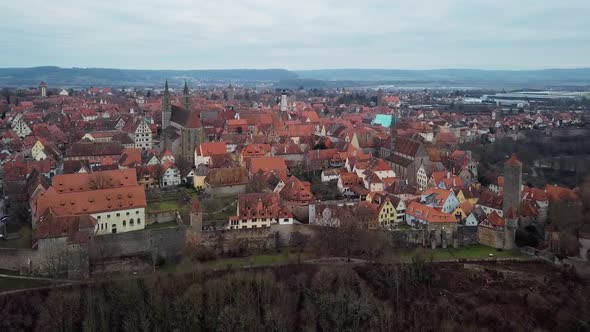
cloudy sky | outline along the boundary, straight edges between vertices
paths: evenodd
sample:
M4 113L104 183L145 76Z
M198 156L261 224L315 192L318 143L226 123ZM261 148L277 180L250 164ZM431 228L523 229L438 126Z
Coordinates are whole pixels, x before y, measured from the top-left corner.
M404 0L100 0L21 0L15 1L1 0L0 8L0 67L58 66L164 69L265 68L308 69L331 68L390 68L413 69L442 68L521 69L568 67L590 67L590 0Z

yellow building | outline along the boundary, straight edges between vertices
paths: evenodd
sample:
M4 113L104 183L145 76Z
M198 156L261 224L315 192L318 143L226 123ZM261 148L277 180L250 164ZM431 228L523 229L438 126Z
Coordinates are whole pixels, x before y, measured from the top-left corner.
M31 149L31 155L33 158L34 159L38 161L41 160L46 159L47 157L43 152L44 148L45 148L41 141L39 140L37 140L37 141Z
M378 217L379 223L382 227L386 226L391 225L395 223L397 219L397 213L396 208L391 202L389 198L385 198L382 202L378 209L379 213Z
M205 180L208 174L209 169L208 166L204 165L200 165L195 170L193 178L193 185L196 190L204 190L205 188Z

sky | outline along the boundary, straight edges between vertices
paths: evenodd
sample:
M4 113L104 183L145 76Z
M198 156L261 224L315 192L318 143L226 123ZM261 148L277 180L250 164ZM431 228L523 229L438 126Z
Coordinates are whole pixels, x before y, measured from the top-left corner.
M444 68L515 69L568 68L590 67L590 0L405 0L157 0L21 0L15 1L1 0L0 8L0 67L27 67L49 65L64 67L96 67L142 69L220 69L243 68L283 68L293 70L342 68L425 69Z

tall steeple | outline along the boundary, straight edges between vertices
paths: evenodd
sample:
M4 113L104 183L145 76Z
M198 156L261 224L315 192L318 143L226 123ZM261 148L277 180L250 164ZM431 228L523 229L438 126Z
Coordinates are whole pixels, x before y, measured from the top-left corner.
M186 80L185 83L183 91L183 105L186 110L190 109L190 96L188 86Z
M172 113L171 108L170 92L169 91L168 82L166 79L164 93L162 101L162 131L166 129L170 124L171 114Z

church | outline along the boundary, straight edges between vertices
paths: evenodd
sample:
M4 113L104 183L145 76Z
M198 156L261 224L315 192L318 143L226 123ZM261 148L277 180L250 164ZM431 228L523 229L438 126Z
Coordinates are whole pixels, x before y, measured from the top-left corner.
M160 145L161 151L170 150L174 155L183 158L192 164L194 161L194 148L204 141L204 130L200 118L200 112L190 109L190 96L188 86L186 82L184 88L182 100L182 106L174 105L171 102L171 98L167 80L166 80L164 95L162 101L162 111L161 140Z

